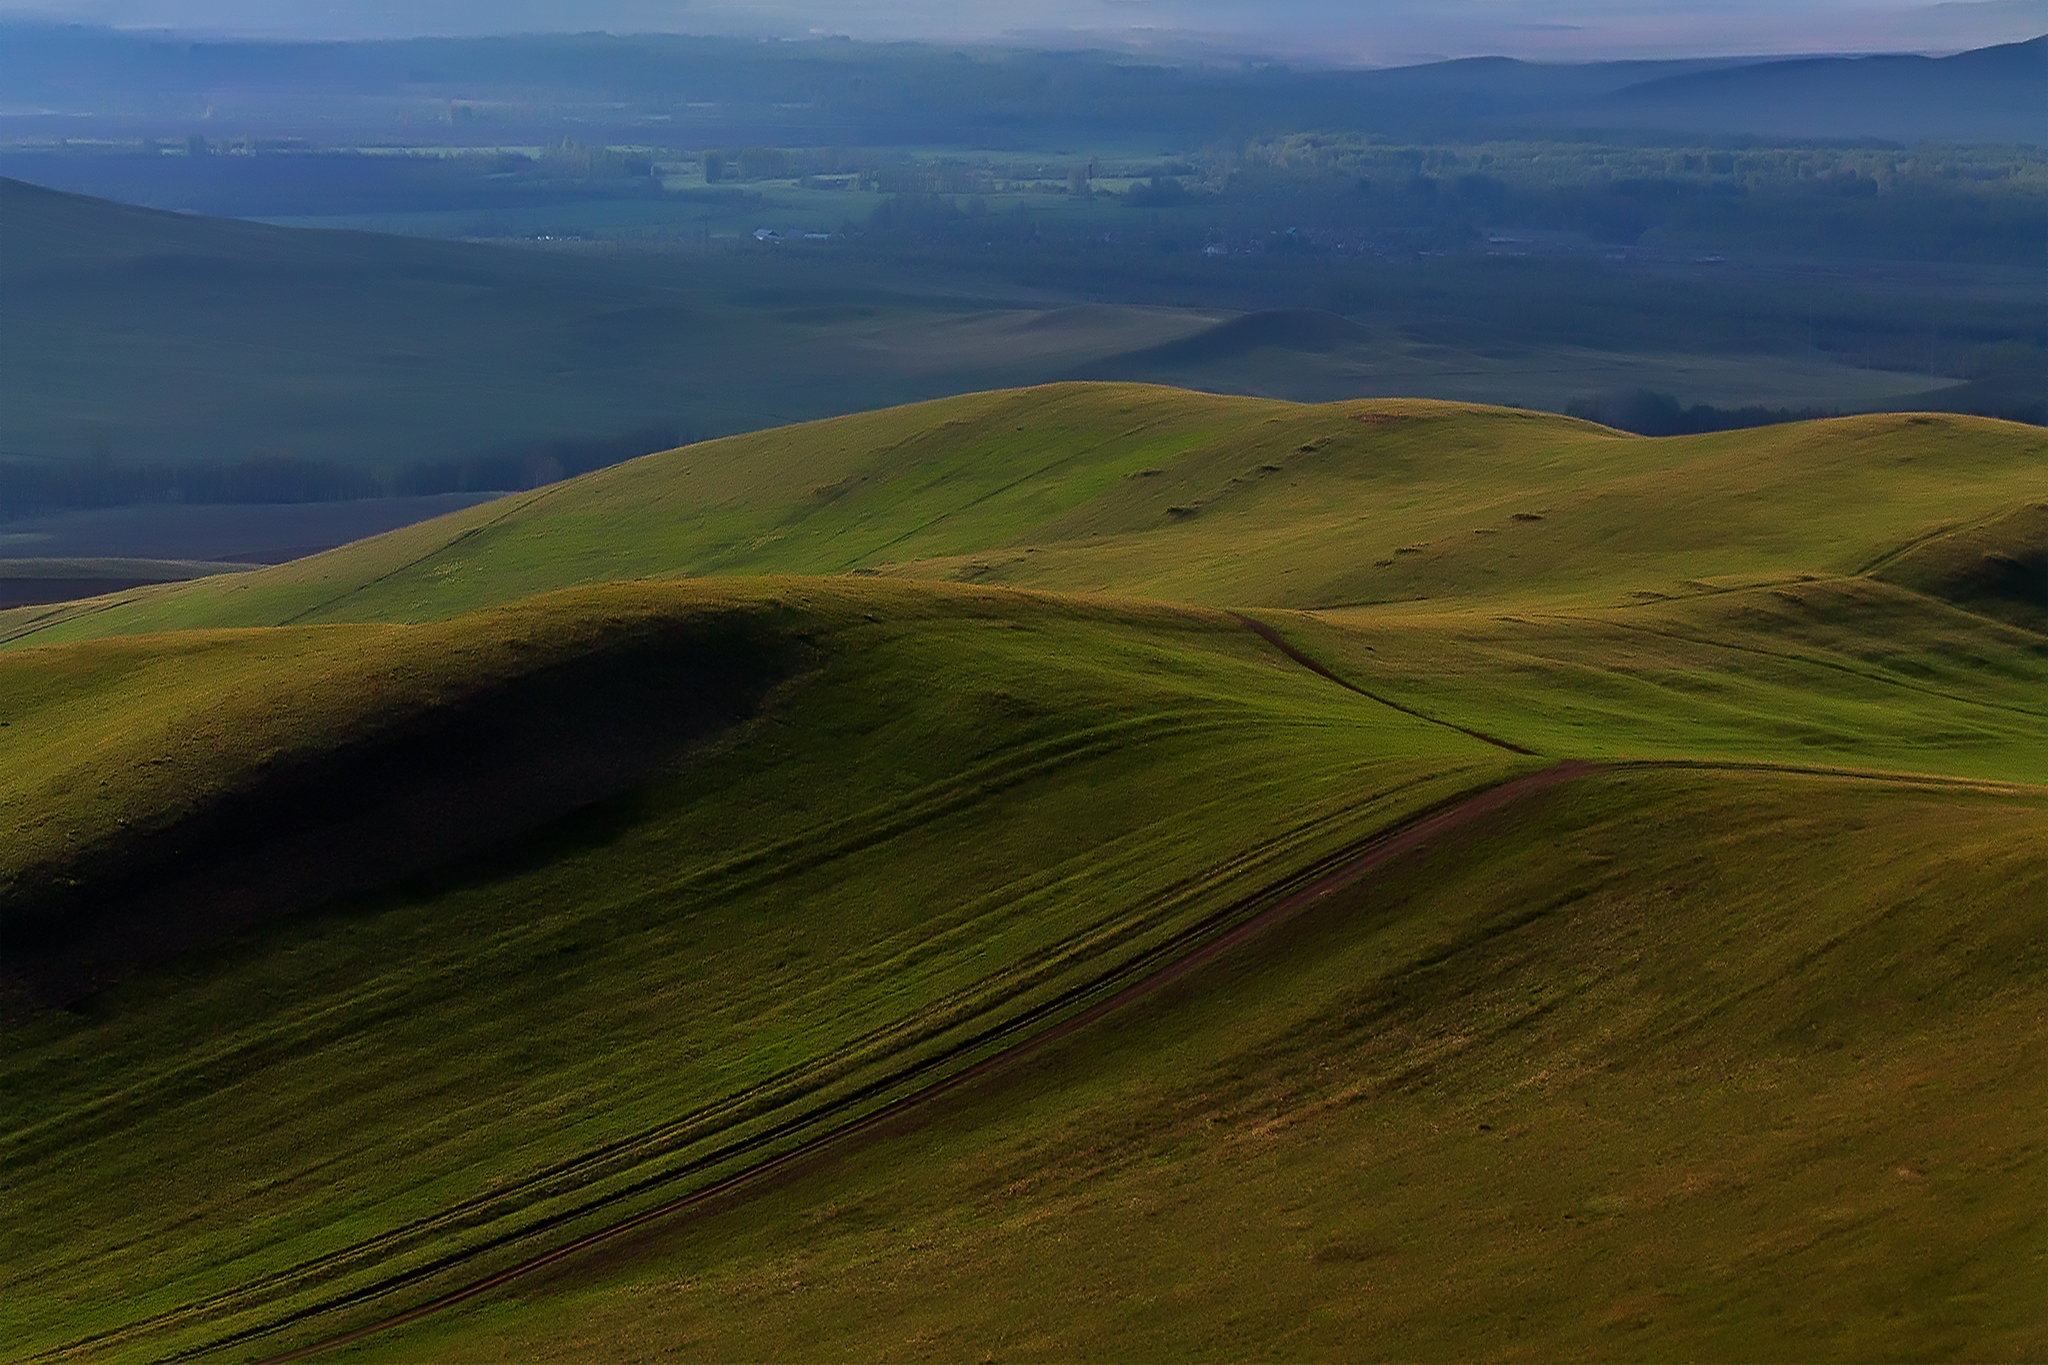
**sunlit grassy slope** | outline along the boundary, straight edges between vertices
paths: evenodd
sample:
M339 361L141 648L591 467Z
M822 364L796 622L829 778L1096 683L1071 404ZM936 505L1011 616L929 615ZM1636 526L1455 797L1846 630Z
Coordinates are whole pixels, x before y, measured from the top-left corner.
M255 1357L368 1322L770 1156L963 1068L1232 926L1361 841L1425 809L1565 758L1614 763L1445 838L1135 1007L783 1180L359 1349L391 1359L1532 1356L2031 1357L2044 1349L2042 1079L2048 936L2048 442L2038 430L1963 418L1869 418L1660 442L1519 412L1406 402L1300 407L1123 385L993 393L686 448L273 569L0 615L0 920L9 1045L0 1061L0 1335L20 1358Z
M132 595L121 605L0 616L0 635L37 640L182 626L341 620L424 620L569 584L648 576L885 573L1116 593L1229 606L1546 604L1607 607L1806 575L1858 575L1913 544L2041 502L2048 479L2048 432L1967 417L1879 416L1653 441L1539 413L1422 402L1365 402L1304 406L1127 385L1062 385L966 397L736 437L668 452L232 581Z
M1066 385L964 398L687 447L256 574L0 615L0 636L14 645L191 625L430 620L554 587L619 578L778 572L932 577L1193 601L1226 608L1317 610L1317 619L1270 617L1346 661L1370 660L1372 685L1415 708L1544 752L1762 757L2043 779L2048 667L2032 629L2048 609L2048 550L2037 522L2048 497L2048 436L2034 428L1962 417L1873 417L1656 441L1540 414L1429 403L1291 405L1122 385Z

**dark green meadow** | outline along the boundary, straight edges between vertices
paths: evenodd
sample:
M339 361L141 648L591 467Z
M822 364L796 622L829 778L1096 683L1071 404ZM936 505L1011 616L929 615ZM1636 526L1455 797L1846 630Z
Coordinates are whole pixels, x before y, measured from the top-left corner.
M0 613L0 906L5 932L0 1335L19 1359L261 1358L367 1326L791 1152L803 1160L340 1352L390 1360L1000 1358L2031 1358L2042 1353L2044 930L2048 930L2048 446L2038 428L1967 417L1894 415L1657 440L1526 412L1414 401L1306 405L1079 383L953 399L683 447L273 568ZM1601 763L1439 833L1201 966L1032 1052L1006 1052L1222 937L1410 822L1566 760Z
M2031 1359L2044 1349L2042 1076L2038 1061L2047 808L2039 797L1796 777L1632 771L1579 782L1275 933L1188 984L855 1152L687 1223L651 1229L574 1267L333 1357L376 1360L775 1359Z

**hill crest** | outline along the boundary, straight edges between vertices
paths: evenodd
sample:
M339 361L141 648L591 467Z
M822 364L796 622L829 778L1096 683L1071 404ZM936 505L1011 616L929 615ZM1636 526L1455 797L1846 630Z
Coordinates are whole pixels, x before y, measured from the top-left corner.
M555 588L626 578L786 573L934 578L1246 607L1416 603L1440 609L1547 597L1605 603L1694 591L1687 582L1806 573L1853 574L1910 540L2019 506L2037 487L2048 439L2038 428L1951 415L1876 415L1691 437L1647 439L1548 414L1419 399L1303 405L1122 384L1071 383L970 395L684 446L271 569L67 606L0 614L0 635L9 646L134 630L335 620L426 620Z

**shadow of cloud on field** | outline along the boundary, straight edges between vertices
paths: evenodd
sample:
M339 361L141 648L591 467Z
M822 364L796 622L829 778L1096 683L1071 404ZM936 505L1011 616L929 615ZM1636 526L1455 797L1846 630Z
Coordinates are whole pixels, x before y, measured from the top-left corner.
M1161 368L1234 359L1263 348L1322 354L1367 337L1364 327L1334 313L1313 309L1278 309L1248 313L1214 325L1191 336L1095 361L1061 377L1073 380L1119 379L1138 376Z
M267 921L446 871L486 853L512 851L577 814L629 811L632 790L757 712L770 691L802 668L805 649L794 639L752 629L742 619L647 631L597 652L489 683L461 698L377 728L368 717L363 733L332 749L259 766L248 780L176 823L112 847L81 849L70 863L13 884L0 904L6 930L0 977L0 1015L15 1017L51 1007L72 1007L145 966L231 938Z

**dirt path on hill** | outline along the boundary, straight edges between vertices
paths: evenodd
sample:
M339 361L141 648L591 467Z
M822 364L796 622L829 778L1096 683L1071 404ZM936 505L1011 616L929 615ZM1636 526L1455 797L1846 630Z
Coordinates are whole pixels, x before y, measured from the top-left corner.
M1290 891L1245 922L1153 970L1099 1002L968 1067L778 1155L666 1203L576 1239L370 1325L266 1359L264 1365L303 1360L427 1318L645 1226L706 1205L775 1176L788 1177L828 1159L842 1157L889 1125L904 1123L920 1106L995 1075L1011 1066L1148 997L1408 853L1421 849L1437 838L1568 781L1603 770L1603 765L1574 759L1514 778L1423 814L1357 848L1311 882ZM228 1343L216 1342L197 1353L208 1353ZM1247 620L1263 636L1267 629Z

